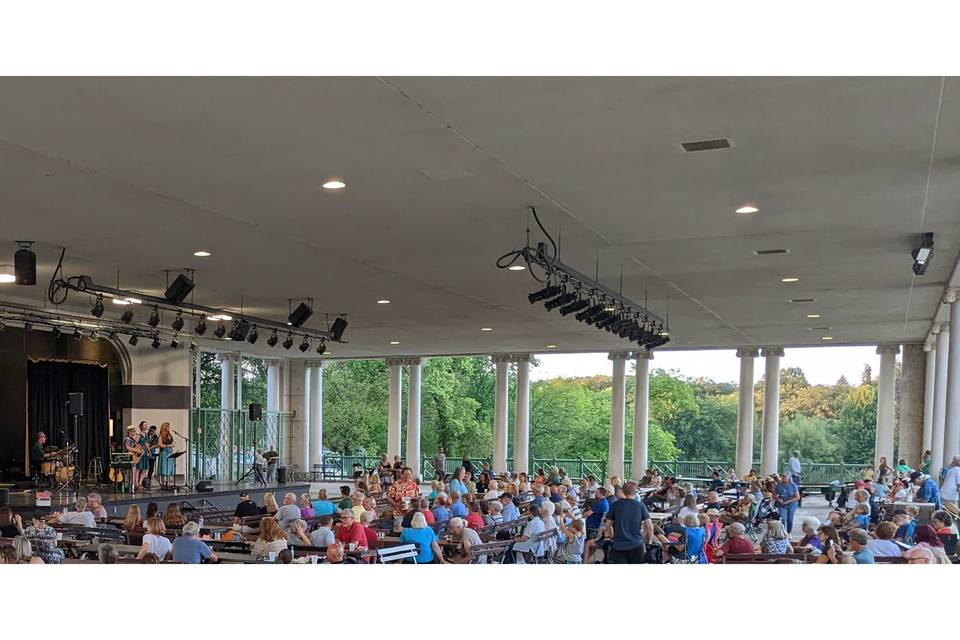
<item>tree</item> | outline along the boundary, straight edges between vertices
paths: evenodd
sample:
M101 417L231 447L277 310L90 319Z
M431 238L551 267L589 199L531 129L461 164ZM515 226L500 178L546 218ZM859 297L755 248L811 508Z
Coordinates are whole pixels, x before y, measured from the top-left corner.
M802 457L806 460L820 462L838 462L838 444L830 435L831 430L835 428L834 421L820 417L813 417L798 415L782 425L779 434L780 459L786 459L795 451L800 451Z
M845 462L862 463L872 463L875 449L877 395L875 384L863 384L851 391L842 407L840 419L833 423L832 435L836 438L839 445L839 454Z

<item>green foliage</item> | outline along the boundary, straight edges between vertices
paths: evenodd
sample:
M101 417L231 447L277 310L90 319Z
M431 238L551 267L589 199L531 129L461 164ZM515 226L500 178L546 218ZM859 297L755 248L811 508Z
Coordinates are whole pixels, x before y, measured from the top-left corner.
M836 421L820 417L800 415L796 415L781 426L779 435L780 459L787 460L793 451L800 451L803 459L810 461L823 462L827 463L840 461L838 454L840 450L840 446L831 434L837 426Z

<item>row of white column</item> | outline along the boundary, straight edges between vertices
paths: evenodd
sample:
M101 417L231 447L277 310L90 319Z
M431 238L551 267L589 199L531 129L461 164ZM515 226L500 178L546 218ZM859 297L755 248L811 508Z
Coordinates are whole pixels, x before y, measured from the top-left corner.
M420 454L421 448L421 396L422 358L390 358L386 360L389 370L388 417L387 432L387 454L391 459L399 454L411 469L415 478L421 478ZM408 373L406 451L404 456L402 450L402 387L404 366Z
M530 397L529 354L504 354L492 356L496 371L495 384L494 431L494 451L492 467L495 473L503 473L509 470L529 472L529 417ZM512 363L516 368L516 389L514 435L514 452L512 469L508 469L509 389L509 370Z
M954 456L960 455L960 339L950 339L960 334L960 312L957 291L951 289L946 292L943 301L949 308L949 322L935 325L932 332L933 339L926 347L926 380L922 447L931 452L930 476L938 479L942 468L950 464ZM927 410L932 406L932 411Z

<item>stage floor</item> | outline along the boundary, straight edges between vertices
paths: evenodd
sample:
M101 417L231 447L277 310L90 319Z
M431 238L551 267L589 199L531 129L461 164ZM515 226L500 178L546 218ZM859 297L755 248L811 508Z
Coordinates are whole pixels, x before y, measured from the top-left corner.
M309 483L270 483L266 487L260 486L235 485L227 482L213 484L213 492L179 491L146 491L134 494L113 492L111 485L99 488L81 489L80 495L84 496L90 493L99 493L109 516L125 516L129 505L137 504L144 514L148 503L157 502L163 510L169 502L178 502L187 507L213 506L218 509L235 506L241 490L246 491L256 503L262 504L264 494L268 492L274 493L278 503L282 503L284 493L291 492L299 495L310 491ZM17 513L30 513L35 510L52 511L60 511L73 505L77 497L77 493L65 491L51 496L51 503L49 507L37 507L35 491L16 491L10 490L8 504Z

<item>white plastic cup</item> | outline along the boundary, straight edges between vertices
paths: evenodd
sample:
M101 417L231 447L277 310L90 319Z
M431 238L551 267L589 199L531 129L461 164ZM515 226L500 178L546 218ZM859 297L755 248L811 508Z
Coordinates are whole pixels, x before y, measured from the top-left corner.
M318 564L319 562L319 556L317 555L309 555L311 564Z
M353 552L354 551L355 551L357 547L357 543L355 542L350 542L349 545L349 551Z
M58 542L62 541L63 537L63 533L61 532L57 532L56 534L56 538Z
M268 561L271 562L275 562L276 558L276 552L272 551L268 553Z

